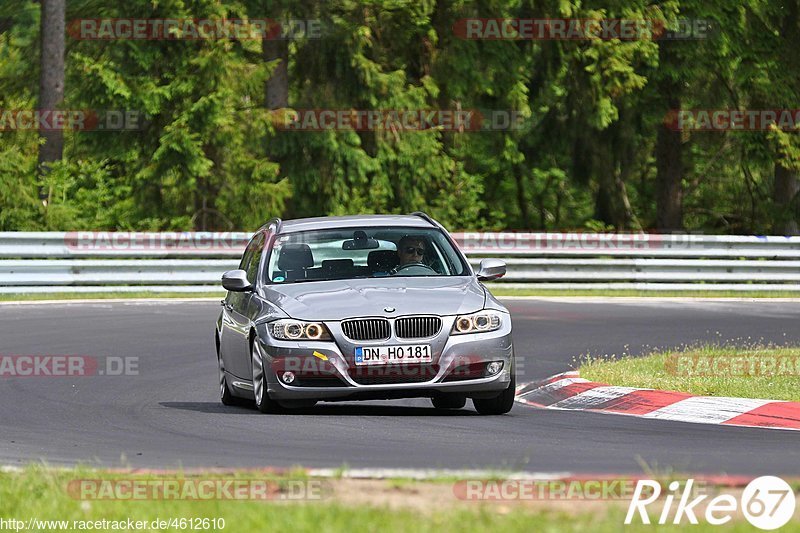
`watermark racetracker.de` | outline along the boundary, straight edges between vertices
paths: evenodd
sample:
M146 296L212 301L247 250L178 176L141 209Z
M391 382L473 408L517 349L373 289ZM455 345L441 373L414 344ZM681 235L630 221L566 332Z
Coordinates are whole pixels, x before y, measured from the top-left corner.
M597 477L593 478L543 480L534 479L478 480L461 480L453 484L453 494L458 500L473 501L598 501L627 500L634 495L637 483L635 479Z
M24 130L45 131L79 131L83 132L98 131L140 131L146 126L148 118L145 114L137 110L105 109L106 110L89 109L63 110L59 109L0 109L0 131L20 131Z
M618 40L622 41L645 40L677 40L706 39L710 37L716 28L716 23L707 19L679 19L671 21L643 18L639 19L609 18L464 18L455 22L452 29L457 37L469 40L524 40L535 41L558 40L572 41L599 40Z
M591 251L675 249L687 249L698 246L714 237L689 234L674 234L668 235L641 233L634 233L552 232L548 233L536 232L464 232L451 234L459 248L465 252L506 252L511 253L516 252L558 250L582 250Z
M86 18L71 20L67 25L67 34L72 38L78 40L216 40L221 39L244 40L275 40L320 39L324 33L323 23L318 19L278 19L262 18L237 19L191 18Z
M800 376L800 356L793 355L751 354L724 356L716 356L694 353L669 354L665 360L665 371L669 374L676 376L693 377L764 377L787 376Z
M87 355L65 354L0 354L0 379L7 378L61 378L103 376L139 376L139 358L135 356L112 356L100 357Z
M296 386L303 384L312 379L316 386L337 386L341 376L346 375L357 381L367 379L403 378L418 381L432 380L441 374L445 383L457 381L486 378L495 375L486 366L491 362L480 356L460 355L449 360L446 365L422 363L384 364L379 361L361 366L351 366L336 357L331 357L314 350L308 356L278 355L271 361L270 368L284 384ZM521 358L514 363L514 372L519 380L525 376L525 360Z
M523 130L531 126L529 120L522 112L513 110L461 109L285 109L270 111L270 122L277 130L313 132L330 131L380 131L399 132L444 131L461 133L472 132Z
M225 477L204 477L177 477L98 479L73 479L68 482L66 489L69 496L77 500L181 500L200 501L223 500L288 501L322 500L325 493L323 480L313 479L272 479Z
M774 129L785 131L798 131L800 127L800 109L672 109L665 115L664 122L667 128L676 131L709 131L713 132L742 131L768 131Z
M89 254L99 252L164 253L175 252L205 254L213 253L228 254L241 254L251 237L251 233L241 232L132 232L79 231L64 233L64 244L69 251Z

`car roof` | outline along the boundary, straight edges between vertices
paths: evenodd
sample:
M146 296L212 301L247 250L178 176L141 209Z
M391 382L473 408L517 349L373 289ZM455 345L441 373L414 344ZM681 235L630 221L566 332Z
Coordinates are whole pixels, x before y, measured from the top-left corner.
M416 227L427 228L436 227L430 222L418 215L356 215L354 216L334 216L306 218L282 221L280 233L288 233L312 230L345 228L366 226L371 227Z

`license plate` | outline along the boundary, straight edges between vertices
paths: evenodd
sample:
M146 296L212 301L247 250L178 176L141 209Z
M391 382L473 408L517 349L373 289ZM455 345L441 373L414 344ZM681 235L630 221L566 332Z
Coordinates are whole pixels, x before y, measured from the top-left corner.
M395 363L407 363L432 362L432 357L429 345L397 345L391 346L356 347L355 352L355 361L356 365L381 365Z

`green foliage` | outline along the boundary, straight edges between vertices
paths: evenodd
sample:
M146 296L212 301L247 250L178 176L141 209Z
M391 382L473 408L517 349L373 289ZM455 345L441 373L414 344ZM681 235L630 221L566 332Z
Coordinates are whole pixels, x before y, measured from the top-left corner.
M310 0L261 2L254 0L69 0L67 21L84 18L261 19L320 19L324 33L320 39L302 38L289 43L289 104L292 109L470 110L515 112L524 122L523 127L493 131L284 131L276 128L266 107L265 86L279 63L265 60L260 40L76 40L68 35L64 109L135 110L142 114L138 127L130 131L65 131L64 159L41 177L36 168L38 137L35 131L0 131L0 230L72 229L253 229L272 216L292 217L355 213L402 213L422 209L455 229L649 229L655 226L656 137L668 110L664 87L678 87L682 109L797 109L800 31L793 2L671 0L655 4L641 0L522 0L506 1L428 0ZM795 131L683 133L684 226L691 231L768 233L776 210L772 192L775 164L800 174L800 142ZM556 41L466 40L454 34L454 22L467 17L595 18L646 19L674 27L679 19L711 19L716 30L708 38L664 42L647 39ZM39 2L23 0L0 5L0 109L35 109L38 95ZM47 194L46 206L37 198L40 188Z

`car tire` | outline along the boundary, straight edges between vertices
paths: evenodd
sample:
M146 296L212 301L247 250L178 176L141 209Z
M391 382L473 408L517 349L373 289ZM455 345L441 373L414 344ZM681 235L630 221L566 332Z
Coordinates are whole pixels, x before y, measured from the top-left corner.
M251 348L251 357L253 372L253 389L256 409L264 414L275 414L282 413L284 410L280 404L270 398L267 388L267 382L265 373L263 369L263 358L260 350L258 347L258 340L254 339Z
M457 394L443 394L432 397L431 399L433 406L437 409L460 409L466 406L466 396Z
M477 412L482 415L499 415L508 413L512 409L514 402L516 390L515 376L512 374L509 387L494 398L482 399L473 398L472 401Z
M218 361L220 385L220 400L223 405L228 406L241 406L246 404L246 400L233 395L227 381L227 377L222 360L218 355Z

